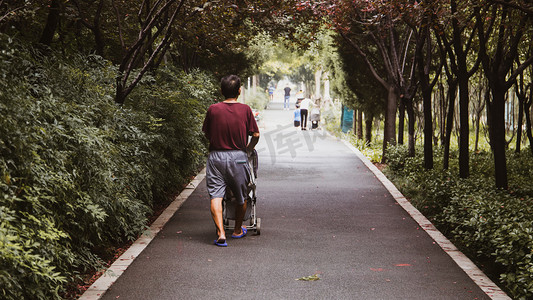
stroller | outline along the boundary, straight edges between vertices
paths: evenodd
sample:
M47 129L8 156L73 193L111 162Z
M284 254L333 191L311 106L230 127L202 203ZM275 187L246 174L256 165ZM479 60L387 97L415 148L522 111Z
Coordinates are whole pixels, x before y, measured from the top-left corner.
M320 120L320 110L317 108L313 108L311 111L310 117L311 125L311 129L318 129L318 124Z
M247 208L243 220L243 226L248 219L250 225L246 226L247 230L253 230L258 235L260 235L260 229L261 219L257 217L256 210L256 203L257 199L256 194L256 184L258 161L257 151L255 149L248 159L251 172L250 177L250 182L248 186L248 194L245 200L247 203ZM234 227L230 225L230 220L235 222L235 206L237 205L236 200L229 188L227 190L223 200L223 218L224 230L232 229Z

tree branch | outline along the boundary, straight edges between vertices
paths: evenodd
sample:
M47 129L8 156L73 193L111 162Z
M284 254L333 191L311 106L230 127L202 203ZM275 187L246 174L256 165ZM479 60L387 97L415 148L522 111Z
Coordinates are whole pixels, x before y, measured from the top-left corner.
M367 56L356 43L355 43L340 30L339 32L342 37L362 56L365 62L369 68L371 72L375 78L384 88L388 89L390 85L382 78L379 75L372 64L369 60Z
M126 97L140 81L144 75L153 64L155 60L158 55L164 55L165 51L168 49L170 41L172 30L172 25L174 22L178 13L181 9L185 0L181 0L180 4L178 6L174 11L168 23L167 24L166 29L165 36L161 42L150 56L148 60L143 67L139 73L129 86L124 89L124 97Z
M126 48L123 36L123 31L121 22L120 13L118 8L116 5L115 0L112 0L112 5L115 11L116 17L117 17L118 29L119 38L123 51L126 51Z
M24 5L20 7L14 9L5 13L4 16L0 17L0 23L10 15L19 10L26 8L29 5L27 4L25 5ZM0 3L0 7L3 3L3 2L2 0Z
M533 7L526 7L520 6L520 5L513 2L508 1L496 0L488 0L491 2L498 4L516 9L521 11L531 16L533 16Z

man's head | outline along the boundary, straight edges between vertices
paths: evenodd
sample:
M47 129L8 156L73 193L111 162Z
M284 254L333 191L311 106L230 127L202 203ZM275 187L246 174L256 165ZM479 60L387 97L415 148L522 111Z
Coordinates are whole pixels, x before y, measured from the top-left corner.
M221 83L221 91L223 95L226 99L232 98L236 98L240 95L240 91L241 81L239 77L235 75L229 75L222 78Z

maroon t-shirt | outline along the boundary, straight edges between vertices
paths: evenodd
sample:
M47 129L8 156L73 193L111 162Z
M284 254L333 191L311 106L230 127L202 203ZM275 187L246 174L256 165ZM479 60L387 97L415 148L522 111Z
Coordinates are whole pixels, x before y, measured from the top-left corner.
M218 150L241 150L245 151L248 140L248 136L255 132L259 132L259 130L251 109L249 106L241 103L228 103L220 102L210 106L207 112L204 122L202 130L206 135L209 140L209 151Z

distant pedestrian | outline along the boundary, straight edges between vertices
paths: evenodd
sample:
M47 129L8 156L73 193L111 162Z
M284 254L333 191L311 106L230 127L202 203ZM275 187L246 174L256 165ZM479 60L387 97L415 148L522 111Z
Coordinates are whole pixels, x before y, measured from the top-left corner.
M291 88L287 86L284 89L285 94L284 99L284 110L289 110L289 104Z
M296 94L296 103L299 103L297 104L301 103L301 102L304 98L304 93L302 89L300 89Z
M303 130L307 130L307 125L308 111L312 103L310 99L308 98L304 98L300 104L301 124L301 129Z
M235 227L231 238L240 238L246 235L246 226L242 226L243 220L246 210L246 195L250 178L250 173L247 153L252 152L259 139L259 130L251 108L247 105L236 101L241 92L241 82L239 77L235 75L230 75L223 78L221 82L221 90L226 100L210 106L206 114L202 129L209 141L209 155L207 160L206 173L207 188L211 201L211 215L216 226L218 238L214 241L215 245L223 247L227 245L223 222L222 202L227 188L230 188L238 203L235 208ZM247 136L252 136L249 142Z
M275 87L274 86L270 86L268 89L269 97L270 97L270 101L272 101L274 96Z
M300 106L297 102L296 105L296 109L294 111L294 127L300 127L301 121L301 117Z

